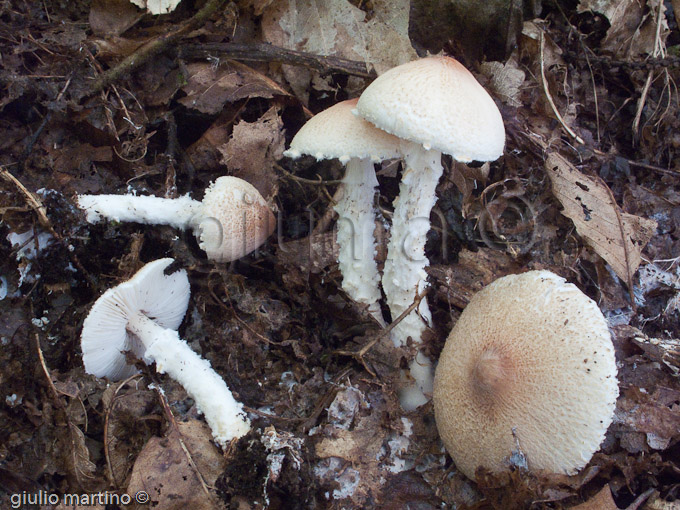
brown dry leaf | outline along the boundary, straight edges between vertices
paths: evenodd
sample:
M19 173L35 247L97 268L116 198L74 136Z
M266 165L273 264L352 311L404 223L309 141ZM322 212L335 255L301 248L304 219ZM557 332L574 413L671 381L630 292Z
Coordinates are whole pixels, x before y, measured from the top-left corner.
M331 265L336 263L338 258L339 249L336 238L336 231L334 231L318 234L314 234L305 238L284 243L279 243L278 257L283 264L293 266L299 267L304 274L311 273L316 274L321 272Z
M617 275L626 283L630 283L641 262L641 251L654 234L657 225L655 221L623 212L616 203L609 189L603 181L584 175L563 157L556 153L549 153L546 159L545 168L552 181L553 193L563 206L562 213L573 221L579 234L612 268Z
M520 88L525 81L526 73L520 68L514 55L505 64L495 61L481 63L480 70L489 80L488 86L503 102L511 106L516 107L521 106L520 95Z
M142 18L144 14L136 8L127 0L94 0L91 6L89 16L89 23L94 35L100 37L119 36Z
M172 427L165 438L154 437L149 440L137 458L127 490L127 494L135 494L139 491L144 491L150 498L146 505L131 505L131 508L145 509L150 506L167 510L183 510L187 508L194 510L212 510L224 507L214 495L207 493L199 479L199 475L190 463L187 454L179 443L182 439L196 467L207 483L212 485L224 467L224 460L212 442L210 430L203 424L194 420L186 423L177 423L179 431Z
M290 49L322 55L331 55L365 62L369 68L374 67L379 74L392 67L417 58L408 36L409 4L408 0L373 0L372 5L373 17L366 21L366 13L346 0L303 0L292 2L285 0L277 0L263 13L262 24L263 34L267 42ZM284 75L297 95L305 102L308 95L307 89L313 73L296 67L284 66ZM316 79L313 86L318 89L326 89L328 84Z
M188 95L178 101L185 106L207 114L215 114L221 111L225 103L252 97L272 98L276 95L289 95L286 91L268 77L241 63L230 60L216 67L209 63L203 62L188 65L187 70L189 74L188 83L182 89Z
M100 482L95 478L96 466L90 459L90 453L85 443L85 437L82 431L74 423L68 422L68 433L63 438L64 444L62 445L64 458L65 463L68 469L68 473L75 484L85 490L87 490L92 487L94 482Z
M276 161L282 158L284 149L283 122L280 116L278 107L272 107L256 121L252 123L242 121L234 126L231 138L225 145L218 146L218 150L223 155L221 163L227 166L234 176L244 179L253 185L269 201L276 193L276 187L277 178L273 171L273 166Z
M612 497L610 488L607 483L597 494L584 503L571 507L571 510L619 510Z
M659 4L658 0L646 3L636 0L581 0L578 7L578 12L594 11L602 14L610 21L610 27L601 45L602 50L619 58L624 59L653 53L655 43L656 21L656 10ZM663 44L669 32L667 22L663 13L660 38ZM653 8L650 12L646 12L645 8L646 4Z
M499 277L521 271L522 267L513 260L507 253L487 248L481 248L476 252L472 252L464 248L459 254L458 264L448 265L434 265L427 268L427 272L436 282L435 288L438 298L448 302L452 305L463 309L474 294Z

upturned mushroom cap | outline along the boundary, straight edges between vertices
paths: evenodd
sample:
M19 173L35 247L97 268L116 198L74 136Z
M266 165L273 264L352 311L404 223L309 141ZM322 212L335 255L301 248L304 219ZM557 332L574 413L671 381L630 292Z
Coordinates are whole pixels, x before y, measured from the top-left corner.
M99 377L107 377L112 380L121 380L137 372L134 366L127 364L124 352L131 351L138 357L143 358L145 349L135 336L129 333L126 328L131 317L142 312L162 327L175 330L179 327L187 310L190 294L190 288L186 271L182 269L166 275L165 270L174 260L170 258L162 258L147 264L129 280L107 290L94 304L83 324L81 339L81 346L86 372Z
M208 258L221 262L233 261L246 255L261 246L273 232L276 225L275 217L264 199L256 188L244 180L230 176L223 176L215 180L206 191L202 204L196 234L200 248L207 252Z
M338 158L344 165L350 158L369 159L379 161L400 157L399 146L400 140L376 127L352 113L359 99L355 98L338 103L312 117L298 132L293 139L289 150L283 154L294 159L304 154L314 156L317 160Z
M474 478L478 466L497 472L508 468L508 457L519 447L526 457L529 469L571 474L586 464L599 447L612 420L618 391L614 351L606 321L595 303L572 284L549 271L531 271L527 273L500 278L475 295L463 312L447 340L436 370L433 401L438 430L446 448L457 466L467 477Z
M442 56L436 56L413 61L390 69L372 82L362 94L357 105L359 115L381 129L396 136L451 155L455 159L462 162L495 160L502 154L505 141L505 132L501 115L493 100L469 71L453 58Z

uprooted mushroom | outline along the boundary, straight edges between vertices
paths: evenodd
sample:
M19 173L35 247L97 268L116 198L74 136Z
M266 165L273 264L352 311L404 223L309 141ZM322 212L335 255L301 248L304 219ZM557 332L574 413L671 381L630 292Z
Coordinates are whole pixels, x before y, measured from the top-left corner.
M87 222L96 223L105 218L110 220L169 225L182 229L193 229L200 248L204 250L210 259L219 262L228 262L242 257L256 249L271 235L275 227L275 217L257 189L244 180L230 176L222 176L209 186L200 202L187 196L171 199L149 196L121 195L78 195L77 205L86 211Z
M189 282L185 270L179 270L166 274L174 260L170 258L164 258L146 264L129 280L109 289L96 301L84 322L81 337L81 346L86 373L119 381L135 373L137 368L127 363L125 352L129 351L149 364L155 362L158 373L166 373L182 385L204 415L216 441L223 446L233 439L243 436L250 430L250 424L240 404L235 399L223 379L211 368L210 363L194 352L176 331L182 321L188 306L190 291Z

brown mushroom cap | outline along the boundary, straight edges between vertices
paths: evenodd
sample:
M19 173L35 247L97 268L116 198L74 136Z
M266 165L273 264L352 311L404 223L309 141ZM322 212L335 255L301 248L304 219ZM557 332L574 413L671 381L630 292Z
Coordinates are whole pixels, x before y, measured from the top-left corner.
M444 445L459 469L467 476L474 479L476 469L480 466L495 472L507 469L509 456L519 447L526 457L529 469L571 474L585 465L599 447L612 420L618 391L614 351L606 321L596 304L574 285L549 271L531 271L523 274L507 276L496 280L474 296L450 333L436 369L433 398L437 426Z

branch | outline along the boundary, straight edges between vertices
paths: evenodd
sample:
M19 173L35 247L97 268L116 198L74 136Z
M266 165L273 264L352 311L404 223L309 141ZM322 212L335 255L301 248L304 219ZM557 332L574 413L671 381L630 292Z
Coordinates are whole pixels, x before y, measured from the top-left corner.
M287 49L268 44L213 43L205 44L191 44L183 45L180 50L180 56L186 58L206 58L220 56L236 60L245 61L276 62L284 64L308 67L325 74L334 73L342 73L367 78L376 78L376 72L368 69L367 63L331 56L325 56Z

